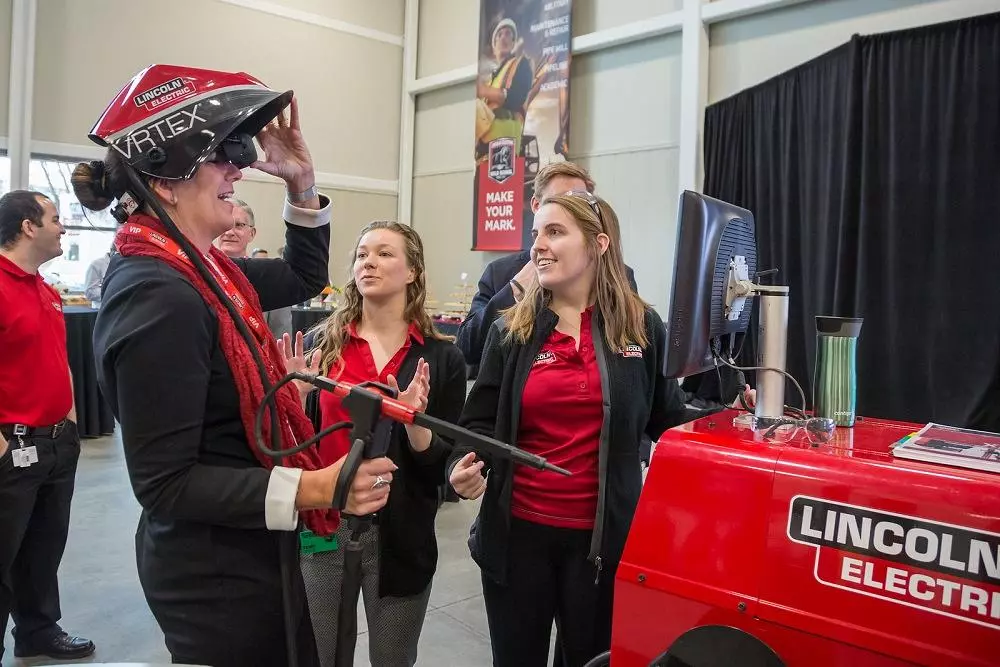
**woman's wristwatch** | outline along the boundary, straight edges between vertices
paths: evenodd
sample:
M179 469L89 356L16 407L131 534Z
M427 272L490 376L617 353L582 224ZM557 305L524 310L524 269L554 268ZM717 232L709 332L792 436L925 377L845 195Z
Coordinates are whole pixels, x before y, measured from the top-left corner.
M286 189L287 200L291 203L303 203L311 200L319 194L315 184L305 191L297 193L294 193Z

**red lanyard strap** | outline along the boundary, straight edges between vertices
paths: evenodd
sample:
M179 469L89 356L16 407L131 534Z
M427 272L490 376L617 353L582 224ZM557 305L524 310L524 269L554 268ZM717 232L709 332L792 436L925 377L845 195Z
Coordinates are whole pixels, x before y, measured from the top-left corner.
M239 311L242 318L253 330L256 336L262 341L271 334L266 333L265 325L254 312L249 302L240 292L233 281L225 274L210 256L205 254L204 258L223 290ZM174 241L162 233L145 226L135 223L126 223L127 233L136 235L188 263L192 263L186 252Z

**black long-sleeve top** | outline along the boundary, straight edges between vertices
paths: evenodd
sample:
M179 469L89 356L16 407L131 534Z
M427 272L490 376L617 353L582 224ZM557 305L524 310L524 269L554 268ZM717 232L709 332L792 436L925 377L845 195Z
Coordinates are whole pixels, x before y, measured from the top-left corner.
M419 453L412 451L405 428L398 423L391 426L387 455L398 467L393 476L392 490L385 507L378 513L379 535L379 592L381 596L413 596L426 589L435 574L438 557L435 525L440 493L447 483L444 468L454 443L435 434L427 451ZM425 337L423 344L413 341L399 369L397 380L400 387L407 387L415 374L419 359L423 358L430 367L430 386L425 414L455 424L461 415L466 393L466 367L461 353L451 342ZM319 402L314 395L309 407L314 423L323 424ZM306 346L310 349L316 345L314 339Z
M170 653L216 664L252 664L273 654L277 665L284 663L277 533L268 530L267 498L277 489L295 485L297 481L262 468L249 446L241 418L238 391L219 342L218 319L193 285L177 271L155 258L117 255L110 262L94 334L99 384L121 426L128 475L142 510L136 545L139 574L148 602L164 632ZM286 206L286 251L284 259L236 259L258 294L264 311L300 303L321 292L328 279L330 202L322 196L320 212ZM293 518L281 529L295 529Z
M600 374L605 418L599 441L599 493L590 556L600 577L602 568L612 577L622 552L641 489L640 442L644 433L655 441L666 429L686 422L689 416L682 403L670 405L666 394L676 388L676 381L664 377L661 371L666 345L666 330L656 312L648 309L644 322L648 342L639 355L625 356L610 349L605 340L603 318L598 314L592 334ZM547 307L538 313L530 340L523 344L505 340L505 323L502 318L491 324L478 377L467 399L459 424L473 431L516 445L523 389L535 357L558 323L558 316ZM470 551L485 575L502 584L507 580L507 551L514 469L510 462L482 455L490 477L470 539ZM447 463L448 474L469 449L459 444Z

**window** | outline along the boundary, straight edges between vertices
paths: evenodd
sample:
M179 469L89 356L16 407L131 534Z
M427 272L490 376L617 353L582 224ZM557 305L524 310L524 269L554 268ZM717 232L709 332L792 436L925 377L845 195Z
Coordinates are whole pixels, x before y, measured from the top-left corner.
M7 193L10 189L11 180L10 167L10 161L5 151L0 149L0 195Z
M84 290L87 269L93 261L108 252L113 242L117 224L109 209L101 212L88 211L82 207L72 190L71 174L79 160L46 156L34 156L29 165L29 189L40 192L51 198L59 211L61 220L67 231L62 240L63 254L40 267L40 272L47 282L67 291L80 292ZM0 196L11 189L11 162L5 151L0 151Z
M86 271L92 262L108 252L113 242L117 224L109 210L94 212L82 207L72 190L71 173L79 161L49 157L37 156L31 160L29 170L29 187L50 197L59 211L61 220L67 231L62 240L63 254L42 266L39 271L49 283L72 292L82 292L85 287Z

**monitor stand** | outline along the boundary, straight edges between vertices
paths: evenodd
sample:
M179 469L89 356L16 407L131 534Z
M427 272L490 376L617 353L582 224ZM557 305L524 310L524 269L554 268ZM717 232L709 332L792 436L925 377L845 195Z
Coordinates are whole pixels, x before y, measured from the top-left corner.
M757 370L757 393L755 409L755 416L758 420L765 419L780 419L784 417L785 403L784 397L786 380L784 374L786 363L788 309L788 286L775 286L754 284L751 292L759 297L760 307L757 367L775 370Z
M731 259L728 273L725 298L726 318L732 321L738 320L745 308L747 299L757 296L760 302L759 333L758 339L759 351L754 370L757 370L757 392L755 415L756 421L782 419L784 414L785 375L789 286L763 285L750 279L748 266L745 257L738 256Z

